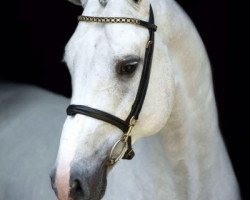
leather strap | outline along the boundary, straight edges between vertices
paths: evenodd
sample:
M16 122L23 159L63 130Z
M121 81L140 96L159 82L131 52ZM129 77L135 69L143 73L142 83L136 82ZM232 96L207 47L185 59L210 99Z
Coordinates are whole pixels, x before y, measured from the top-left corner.
M140 21L140 25L145 27L153 31L156 31L157 29L157 27L154 23L154 21L150 21L148 22L140 20L138 21ZM150 6L150 10L152 10L151 4ZM153 14L152 17L154 17Z
M124 132L127 132L128 128L128 124L123 120L117 117L106 112L89 107L82 105L75 105L71 104L67 109L67 115L74 116L75 114L79 114L86 115L90 117L98 119L104 121L113 125L119 128Z
M144 64L140 82L139 85L137 94L134 102L132 106L131 111L129 115L126 120L127 124L133 116L134 116L136 120L138 119L141 109L143 105L147 90L150 77L151 67L153 54L154 46L154 30L150 29L149 30L149 40L147 46L146 44L146 49L144 59ZM149 22L152 24L154 24L154 17L152 8L150 5L150 13Z

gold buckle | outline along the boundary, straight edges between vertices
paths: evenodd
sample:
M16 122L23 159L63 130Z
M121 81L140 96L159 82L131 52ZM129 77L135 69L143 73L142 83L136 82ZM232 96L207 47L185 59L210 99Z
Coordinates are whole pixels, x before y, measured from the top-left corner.
M146 45L146 48L150 48L148 47L154 42L150 40L149 39Z
M124 142L127 142L129 136L131 136L132 131L137 121L136 120L134 116L130 119L129 127L128 131L124 134L122 138Z

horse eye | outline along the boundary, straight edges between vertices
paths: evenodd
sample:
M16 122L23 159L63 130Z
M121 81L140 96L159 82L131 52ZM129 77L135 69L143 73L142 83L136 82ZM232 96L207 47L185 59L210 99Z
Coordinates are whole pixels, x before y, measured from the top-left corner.
M136 60L123 61L119 63L118 62L117 69L117 73L121 75L128 75L133 73L136 69L138 65L139 61L139 60L136 59Z

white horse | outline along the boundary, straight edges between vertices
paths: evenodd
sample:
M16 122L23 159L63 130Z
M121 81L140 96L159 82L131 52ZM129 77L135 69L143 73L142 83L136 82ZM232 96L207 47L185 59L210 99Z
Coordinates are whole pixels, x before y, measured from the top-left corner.
M202 42L192 22L179 6L172 0L100 0L70 0L84 7L83 15L131 17L148 21L150 4L152 5L158 30L155 34L155 47L149 87L139 120L132 133L134 148L136 154L132 161L119 161L112 169L108 168L107 183L106 187L106 169L103 163L114 143L123 134L119 129L107 123L82 115L67 118L63 128L57 160L52 175L52 183L59 200L69 200L72 176L81 185L74 192L75 200L166 200L240 200L237 182L218 127L216 107L214 98L210 64ZM3 85L0 89L0 128L1 132L0 149L0 199L17 200L50 200L54 198L49 187L47 172L56 153L55 144L59 136L57 133L64 115L67 100L40 90L27 87L20 87L13 92L16 87ZM80 22L65 51L65 59L72 77L73 92L71 103L90 106L110 113L124 119L128 114L136 94L141 73L148 32L145 28L127 24L97 24ZM133 62L131 74L122 75L117 73L120 62Z
M189 200L201 200L206 199L235 200L240 199L236 180L218 127L216 107L214 97L210 65L204 46L194 26L188 17L178 5L172 0L80 0L70 0L84 7L83 15L105 17L131 17L148 21L150 3L155 13L155 23L158 27L155 37L155 48L149 87L139 120L133 131L132 136L135 147L136 157L131 161L120 161L108 174L108 182L105 194L106 182L106 168L103 164L116 140L123 134L119 129L105 122L79 114L67 118L63 128L57 160L52 175L52 184L60 200L65 200L71 197L72 179L77 181L79 185L72 195L77 199L88 199L95 200L103 198L109 200L149 200L154 199ZM138 26L126 24L101 24L80 22L75 32L66 47L65 54L65 59L72 77L73 94L71 100L72 104L86 105L112 114L124 119L129 113L136 94L142 69L145 45L148 38L148 31ZM134 62L130 74L117 74L118 69L122 62Z

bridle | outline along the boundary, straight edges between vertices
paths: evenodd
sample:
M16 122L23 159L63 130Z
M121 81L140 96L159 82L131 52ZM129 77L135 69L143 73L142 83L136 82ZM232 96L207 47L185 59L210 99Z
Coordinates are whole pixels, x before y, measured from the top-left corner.
M146 45L143 68L139 85L136 97L133 104L129 115L126 120L121 119L113 115L103 111L97 109L82 105L69 105L67 109L67 115L73 116L76 114L80 114L84 115L104 121L113 125L117 127L122 130L124 134L122 135L121 139L116 142L112 148L110 153L109 164L113 164L122 158L130 160L134 157L134 152L132 148L131 139L131 135L133 127L135 126L139 116L146 94L150 77L150 74L152 61L154 46L154 33L157 29L157 27L154 23L154 17L153 10L150 4L150 11L149 22L144 21L137 19L132 18L116 17L101 17L83 16L79 16L78 19L79 21L101 23L125 23L137 25L145 27L149 30L149 39ZM120 151L117 157L115 151Z
M125 23L137 25L145 27L149 30L149 39L146 45L143 68L139 85L136 97L133 104L129 115L126 120L121 119L113 115L103 111L97 109L82 105L70 105L67 109L67 115L73 116L76 114L80 114L84 115L104 121L113 125L121 129L124 133L121 138L121 139L116 142L110 152L109 164L113 164L122 158L130 160L134 157L134 152L132 148L131 140L131 136L132 130L135 125L137 121L145 98L148 86L150 75L153 54L154 46L154 33L157 29L157 27L154 23L154 17L153 10L150 4L150 11L149 22L144 21L137 19L132 18L116 17L101 17L83 16L79 16L78 19L79 21L101 23ZM120 147L122 149L116 157L115 151L119 150Z

